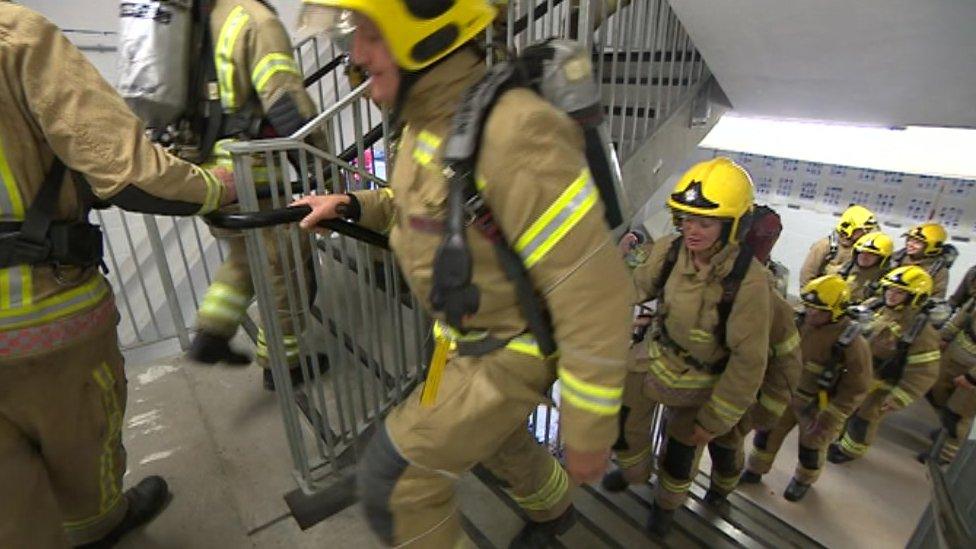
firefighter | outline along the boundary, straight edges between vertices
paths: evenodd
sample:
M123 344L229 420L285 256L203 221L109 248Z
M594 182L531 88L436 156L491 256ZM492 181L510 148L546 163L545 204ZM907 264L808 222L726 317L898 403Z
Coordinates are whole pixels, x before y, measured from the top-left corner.
M948 301L951 308L955 310L961 307L974 297L976 297L976 265L972 265L968 270L952 295Z
M102 234L97 227L86 222L91 205L102 200L129 210L166 215L203 214L235 199L232 177L222 168L215 175L171 156L146 138L142 124L99 73L53 24L28 8L0 1L0 109L0 359L0 535L0 547L33 547L110 546L125 533L152 519L164 506L169 491L163 478L150 476L124 492L121 486L127 462L120 433L126 404L126 380L115 327L119 318L108 281L100 272Z
M839 274L847 281L850 291L850 303L858 304L876 295L880 286L880 278L888 269L888 261L893 252L893 240L883 232L872 232L861 236L854 244L852 258L840 269Z
M770 319L770 286L766 269L740 247L753 203L753 185L747 172L728 158L720 157L695 165L682 176L667 201L680 233L656 241L648 260L634 271L640 301L657 298L658 328L648 346L649 360L646 371L629 376L622 415L623 435L615 446L619 469L605 476L603 484L608 490L622 490L629 484L646 482L651 469L650 422L654 404L664 404L667 415L667 441L658 466L659 475L649 527L652 534L663 537L672 529L674 511L685 502L703 448L713 439L732 430L755 401L766 369Z
M893 269L882 277L881 284L884 294L884 306L866 326L865 332L873 358L874 379L868 396L848 421L840 441L831 445L828 457L832 463L843 463L862 457L873 442L879 425L884 416L906 407L929 390L938 377L940 356L939 335L931 325L925 308L932 290L932 279L922 267L912 265Z
M811 247L801 269L800 276L800 288L804 287L812 279L822 275L836 273L851 257L853 245L861 236L878 228L878 222L875 215L865 207L858 205L851 205L843 213L834 231L829 235L815 242Z
M747 470L740 480L744 483L758 483L763 475L769 472L777 454L788 434L799 424L798 462L792 479L783 496L790 501L799 501L821 474L829 445L840 434L845 422L867 395L871 380L871 357L868 345L854 322L844 316L849 300L849 289L840 275L825 275L810 282L800 291L804 310L801 331L801 352L804 363L799 383L791 404L771 427L758 429L754 437Z
M232 159L225 147L236 140L260 137L287 136L300 128L316 114L316 109L304 86L302 75L294 58L290 39L282 23L267 3L256 0L214 0L209 29L214 39L214 52L220 99L226 122L208 165L232 168ZM229 343L241 323L254 292L243 232L212 227L211 232L225 243L228 252L201 304L197 319L197 332L187 356L194 360L209 364L220 362L241 365L250 364L251 358L232 349ZM293 325L285 289L286 278L296 276L294 263L286 273L274 229L264 229L263 236L274 275L275 294L287 357L292 368L292 381L301 381L299 344L297 334L301 327ZM267 389L273 389L273 379L268 368L268 351L262 328L258 334L256 351L258 362L264 367L263 382ZM263 156L255 159L254 177L256 185L267 185L270 178ZM328 151L325 134L316 132L309 138L312 145ZM301 239L302 255L308 255L308 241ZM324 366L326 357L319 355L320 364ZM279 167L278 177L288 173Z
M958 309L951 320L941 329L943 352L939 375L935 384L926 396L938 412L943 426L948 431L948 437L938 458L941 464L948 463L953 460L961 442L968 436L976 411L976 299L971 298L967 303ZM919 460L924 462L928 455L928 451L919 455Z
M946 244L948 234L942 225L932 222L928 222L914 226L902 235L905 239L905 247L894 253L891 259L891 268L909 265L916 265L924 269L931 276L933 283L931 297L945 298L948 287L949 269L957 253L953 246Z
M800 338L796 325L794 310L780 291L780 279L776 276L770 254L782 230L780 216L768 206L757 206L753 216L752 225L745 239L757 260L769 269L770 292L770 345L767 367L756 402L729 432L714 439L708 445L711 462L711 482L704 498L704 502L721 509L728 505L727 496L736 488L745 462L744 441L746 435L754 429L767 432L785 412L795 390L802 366L802 358L800 352Z
M371 98L392 111L395 122L404 125L390 187L341 195L310 196L297 201L314 209L301 225L311 229L320 220L342 216L374 230L390 232L390 245L415 294L435 319L436 344L430 370L440 372L439 385L430 378L396 407L379 427L361 461L360 492L370 526L384 543L397 546L452 547L463 541L454 494L457 477L480 462L504 481L509 494L532 521L514 539L512 547L544 547L576 521L570 491L574 484L598 480L606 469L610 445L616 440L633 294L619 290L630 286L626 269L604 221L602 201L582 198L598 192L590 179L579 125L534 92L517 87L504 93L486 118L476 168L484 197L500 230L510 237L520 255L534 291L543 297L553 323L559 356L544 356L519 307L515 284L505 276L493 243L473 224L465 230L473 281L482 305L459 326L447 323L449 316L437 310L428 296L435 283L434 257L444 238L448 187L441 164L444 140L465 91L486 75L484 59L469 42L490 24L496 13L488 0L458 0L422 10L403 0L307 0L303 20L308 27L342 24L353 30L351 58L371 74ZM528 432L525 421L557 378L561 383L561 433L565 446L565 469Z

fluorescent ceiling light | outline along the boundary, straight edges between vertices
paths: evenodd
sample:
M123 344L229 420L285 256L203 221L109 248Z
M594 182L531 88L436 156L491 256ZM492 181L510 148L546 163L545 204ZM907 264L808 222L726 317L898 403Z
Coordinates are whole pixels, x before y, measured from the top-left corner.
M905 129L893 129L801 121L776 120L725 115L701 143L701 147L862 168L956 178L976 179L976 130L930 127L909 127Z

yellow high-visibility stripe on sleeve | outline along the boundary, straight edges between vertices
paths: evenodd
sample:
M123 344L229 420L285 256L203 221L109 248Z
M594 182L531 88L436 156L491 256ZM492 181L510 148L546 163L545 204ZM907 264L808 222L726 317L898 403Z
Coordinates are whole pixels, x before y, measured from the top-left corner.
M773 345L773 356L782 356L791 352L796 349L800 342L800 336L797 331L793 331L787 339Z
M275 52L265 55L256 65L252 72L251 79L255 89L259 93L264 93L268 83L273 76L279 73L291 73L300 76L300 71L292 55L284 53Z
M619 412L622 402L623 387L616 388L603 386L586 382L564 369L559 367L558 374L561 385L561 395L564 400L581 409L600 415L614 415Z
M940 350L934 350L934 351L912 354L907 357L906 362L909 365L925 363L939 360L941 355Z
M744 414L745 410L734 405L718 396L713 394L707 404L718 416L728 421L737 421Z
M221 103L225 111L232 111L239 107L234 86L234 77L235 67L233 55L237 40L241 32L250 19L250 15L240 6L236 6L230 13L220 30L214 52L216 69L220 91Z
M207 186L207 192L204 201L198 214L202 214L209 213L215 210L219 207L223 194L223 185L218 178L207 169L197 167L192 168L198 171L205 181Z
M515 242L514 249L522 258L526 268L531 268L541 260L593 207L600 197L588 169L584 168L579 175L566 189Z

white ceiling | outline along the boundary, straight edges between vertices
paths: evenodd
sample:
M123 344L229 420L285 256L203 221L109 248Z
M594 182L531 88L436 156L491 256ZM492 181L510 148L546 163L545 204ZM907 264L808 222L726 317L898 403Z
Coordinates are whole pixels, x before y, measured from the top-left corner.
M738 113L766 117L812 119L889 126L928 125L976 128L976 0L669 0L674 9Z

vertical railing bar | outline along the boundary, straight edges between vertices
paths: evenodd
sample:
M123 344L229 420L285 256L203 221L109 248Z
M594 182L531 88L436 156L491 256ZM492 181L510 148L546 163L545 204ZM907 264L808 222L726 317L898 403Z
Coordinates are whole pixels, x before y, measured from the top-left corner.
M207 257L198 224L200 222L198 218L194 217L190 222L194 232L204 271L206 281L209 286L212 280L209 263ZM219 256L221 254L219 243L215 241Z
M635 83L636 87L635 102L635 110L639 109L645 94L645 90L649 90L652 85L652 79L648 73L646 85L640 82L643 77L644 61L644 55L648 52L647 43L647 37L648 33L644 32L640 37L640 54L637 65ZM642 12L638 7L638 11L641 15L638 29L648 30L649 24L649 14L651 7L648 0L639 2L643 8ZM638 137L637 130L641 124L641 120L635 117L631 129L629 144L630 151L636 149ZM643 110L645 119L651 116L651 111L646 105ZM653 68L653 60L649 59L648 66Z
M621 86L623 94L623 101L619 127L618 132L618 140L619 146L623 151L626 146L624 139L626 131L627 121L627 109L630 104L630 91L628 81L632 64L631 55L633 52L632 35L636 32L635 28L637 21L637 17L624 17L624 9L628 12L632 11L633 5L619 8L617 16L621 19L625 19L624 28L624 39L626 56L628 60L624 67L624 73L623 78L624 84ZM636 120L639 116L634 108L632 118ZM640 52L638 52L638 63L640 58ZM600 2L605 6L607 2ZM631 12L627 15L633 15Z
M664 51L670 29L670 22L669 13L666 0L660 0L659 5L659 31L656 38L655 50L652 56L655 63L655 72L658 76L659 83L664 77ZM656 115L653 123L652 130L656 130L661 121L665 118L665 114L661 109L664 90L664 86L658 85L655 91L655 111Z
M171 315L177 337L183 350L187 350L190 345L189 335L171 273L168 260L155 217L149 214L143 214L143 220L147 230L147 235L163 290L165 299Z
M153 306L143 275L139 259L132 238L126 215L120 209L119 213L132 259L135 266L137 276L150 317L158 337L162 337L163 335L158 323Z
M192 274L182 237L181 231L179 227L179 218L173 217L171 219L173 228L177 235L177 242L188 283L189 289L195 310L199 308L199 302L195 286L193 283Z
M131 305L128 293L121 275L121 270L118 263L117 257L108 232L105 232L105 238L106 246L118 286L118 290L116 294L121 294L137 342L141 343L145 341L142 336ZM105 220L101 210L96 210L96 214L102 227L106 226Z

